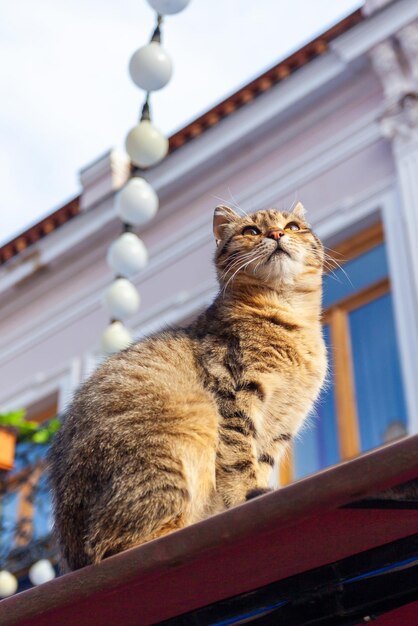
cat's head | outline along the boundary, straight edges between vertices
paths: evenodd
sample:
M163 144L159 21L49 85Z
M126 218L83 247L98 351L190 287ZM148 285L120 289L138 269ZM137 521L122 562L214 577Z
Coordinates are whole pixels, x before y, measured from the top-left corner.
M262 284L274 289L320 283L324 258L324 250L320 241L310 228L305 219L305 210L299 202L291 212L283 212L272 209L259 211L248 215L240 216L232 209L226 206L219 206L215 209L213 225L214 234L217 244L215 260L218 276L221 285L227 288L257 283Z

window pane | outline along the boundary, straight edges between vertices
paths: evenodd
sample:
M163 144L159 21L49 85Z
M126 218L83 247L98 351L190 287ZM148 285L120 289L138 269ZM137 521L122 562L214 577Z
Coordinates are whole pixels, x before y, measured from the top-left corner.
M15 544L16 525L18 509L18 495L17 491L12 491L4 493L6 494L0 499L0 561L6 557Z
M324 338L327 344L329 363L328 381L319 398L314 414L310 417L294 445L294 475L297 479L339 462L339 454L335 414L336 416L333 383L332 352L330 346L330 333L328 325L324 325Z
M40 478L35 488L34 501L33 528L33 538L38 539L44 537L50 533L52 529L52 513L50 493L46 473L44 473Z
M385 244L380 244L358 257L344 264L343 270L338 268L334 270L332 274L325 275L324 280L324 301L323 305L324 309L341 300L376 282L385 278L388 274L388 268L385 248Z
M16 447L16 453L14 466L12 471L17 472L24 469L30 465L35 465L39 461L44 458L47 449L46 445L41 445L30 442L19 442Z
M384 443L386 430L398 423L406 428L407 419L397 346L391 296L389 293L350 313L349 318L352 346L357 405L360 431L361 447L364 451Z

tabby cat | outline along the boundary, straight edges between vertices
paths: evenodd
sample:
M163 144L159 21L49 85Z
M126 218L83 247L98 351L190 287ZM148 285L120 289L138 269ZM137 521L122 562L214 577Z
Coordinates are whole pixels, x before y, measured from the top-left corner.
M215 259L220 291L213 304L189 326L158 333L107 359L78 390L49 453L50 477L54 500L56 533L64 559L70 569L76 569L181 528L265 492L274 463L280 458L308 415L318 395L326 372L326 354L320 324L323 246L305 221L303 206L299 203L291 213L268 209L240 217L226 205L215 208L214 233L217 245Z

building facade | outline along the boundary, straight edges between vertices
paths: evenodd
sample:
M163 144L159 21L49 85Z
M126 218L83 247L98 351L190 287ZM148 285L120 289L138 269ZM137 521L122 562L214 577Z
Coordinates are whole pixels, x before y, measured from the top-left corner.
M399 0L392 2L368 3L366 9L350 16L171 137L169 157L145 175L159 194L161 207L156 217L138 232L150 252L150 263L134 282L141 292L142 307L130 326L137 339L167 325L185 324L209 304L217 289L212 260L214 245L211 226L213 209L219 202L251 211L271 207L288 210L297 199L308 209L308 219L335 259L324 280L324 332L330 355L329 381L315 412L276 475L278 484L292 481L400 437L418 432L418 246L418 6L415 0ZM29 417L43 421L62 411L79 383L84 380L100 361L99 337L109 321L102 303L104 290L113 277L105 262L108 246L121 230L114 209L114 196L133 172L125 156L112 150L80 173L82 192L78 197L0 249L0 407L5 410L26 407ZM25 486L13 478L20 467L2 477L7 489L2 508L3 520L9 521L25 514L29 521L21 550L48 535L50 525L47 489L39 502L24 502ZM9 533L2 543L17 550L15 538Z

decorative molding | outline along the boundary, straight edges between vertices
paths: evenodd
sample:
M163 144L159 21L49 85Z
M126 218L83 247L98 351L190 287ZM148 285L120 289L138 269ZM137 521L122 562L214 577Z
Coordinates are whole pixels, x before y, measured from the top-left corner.
M361 23L355 28L348 31L342 35L337 39L330 43L330 49L335 52L344 63L349 63L368 53L371 49L384 40L393 36L401 29L418 18L418 3L414 0L398 0L388 4L384 9L375 13Z
M394 295L394 302L397 331L409 418L409 430L411 434L418 432L418 389L416 384L418 343L418 329L416 321L416 313L418 306L418 130L418 22L415 20L395 31L394 37L380 43L369 53L373 66L383 85L385 94L385 101L379 119L382 135L391 141L396 168L399 196L383 206L383 214L385 230L389 235L386 240Z
M215 296L218 290L218 286L214 278L199 285L189 292L184 291L164 301L153 307L136 318L134 322L134 335L136 340L152 334L167 326L174 326L182 324L188 318L196 315L203 309L209 305Z
M409 66L409 70L417 88L418 86L418 21L409 24L399 31L396 36L398 40Z
M418 123L418 23L415 22L406 26L396 33L398 44L392 39L388 39L380 43L371 50L369 55L374 69L384 89L385 99L383 111L379 117L383 136L401 143L408 143L417 135Z
M413 141L418 139L418 92L410 92L402 96L397 103L387 108L380 119L382 134L387 138L393 140L402 145L408 145Z
M381 10L395 0L365 0L362 10L365 15L369 16L376 12Z
M345 68L335 56L327 54L303 68L284 83L277 86L229 118L229 123L216 128L213 132L204 134L195 142L186 146L180 151L168 157L154 172L150 172L149 181L163 199L165 193L173 194L188 184L192 184L194 179L205 172L235 156L237 145L246 144L266 133L270 132L286 112L293 113L292 107L299 105L307 95L327 87L333 79L340 75Z
M400 356L409 420L409 434L418 434L418 396L417 373L418 335L416 294L413 287L416 282L416 273L414 278L414 272L407 247L404 243L405 234L409 229L408 218L405 214L405 199L399 196L395 189L382 204L382 213L384 229L387 234L386 243L390 273L391 285L394 297L395 321L399 346Z
M394 144L394 151L398 172L399 189L402 202L401 212L405 226L403 238L409 259L409 263L411 271L411 281L410 288L415 299L415 310L418 311L418 247L417 243L418 239L418 136L414 142L411 138L407 145L398 147Z
M397 49L393 40L388 39L380 43L371 50L369 54L373 67L380 80L383 87L385 96L388 102L394 102L410 90L410 83L404 72Z

